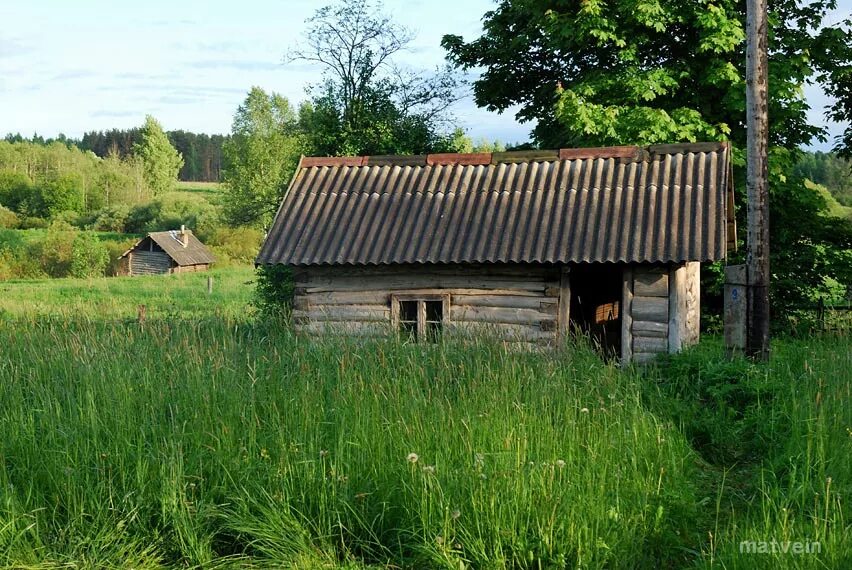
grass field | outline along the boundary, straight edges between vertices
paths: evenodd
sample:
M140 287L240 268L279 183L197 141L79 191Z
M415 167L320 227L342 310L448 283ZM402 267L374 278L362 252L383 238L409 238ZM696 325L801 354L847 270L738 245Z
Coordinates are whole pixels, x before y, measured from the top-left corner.
M309 341L248 313L250 270L218 273L218 298L206 298L204 274L174 277L2 284L0 333L0 567L517 568L852 568L852 523L843 511L852 485L852 356L848 337L776 342L770 365L724 360L717 339L645 370L623 369L602 362L582 344L551 354L509 353L489 343L460 346L411 346L389 341ZM819 553L741 554L741 541L819 543ZM132 318L142 298L149 303L149 319L141 326Z

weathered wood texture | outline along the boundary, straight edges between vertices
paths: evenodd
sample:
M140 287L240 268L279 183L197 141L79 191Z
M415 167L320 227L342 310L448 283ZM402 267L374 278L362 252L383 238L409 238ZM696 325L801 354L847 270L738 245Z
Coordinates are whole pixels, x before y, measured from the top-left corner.
M453 335L491 336L509 342L550 344L556 342L558 330L560 291L563 285L559 269L531 266L469 266L393 266L348 268L334 267L314 267L297 269L295 274L296 288L293 314L297 330L312 334L352 334L362 336L380 336L392 333L391 295L450 295L449 313L444 332Z
M647 362L659 354L667 352L668 348L670 328L670 302L669 293L671 282L671 273L667 267L637 265L632 268L632 289L630 313L623 325L628 325L630 351L634 362Z
M696 262L690 262L684 264L671 267L669 276L670 284L669 307L669 352L674 353L698 342L700 321L700 264Z
M130 254L129 265L129 275L143 275L162 274L167 273L171 270L173 263L170 257L164 253L165 252L136 250Z
M621 356L622 364L628 364L633 360L632 333L634 325L632 315L633 307L634 283L633 268L629 266L624 269L622 287L622 306L621 310L622 326L621 349Z

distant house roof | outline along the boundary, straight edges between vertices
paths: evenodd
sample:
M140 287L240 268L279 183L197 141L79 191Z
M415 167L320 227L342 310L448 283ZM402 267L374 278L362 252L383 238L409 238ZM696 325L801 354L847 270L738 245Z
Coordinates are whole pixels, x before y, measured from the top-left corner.
M367 157L303 158L257 259L258 264L315 265L348 264L535 262L671 262L717 260L726 257L726 244L734 238L730 150L728 143L688 144L521 152Z
M187 235L187 247L183 246L179 230L170 230L172 231L154 232L150 233L122 255L124 257L135 249L147 239L151 239L168 255L175 261L178 266L184 266L210 264L216 260L204 244L199 241L190 230L185 230Z

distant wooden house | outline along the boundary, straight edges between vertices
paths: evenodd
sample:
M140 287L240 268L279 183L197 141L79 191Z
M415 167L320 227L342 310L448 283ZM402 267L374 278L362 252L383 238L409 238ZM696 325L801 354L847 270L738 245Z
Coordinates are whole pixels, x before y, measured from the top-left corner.
M195 237L191 231L182 226L180 230L176 230L150 233L138 242L121 256L121 262L122 274L131 276L206 271L214 261L214 257L206 247Z
M475 333L495 334L508 342L556 345L571 328L585 332L625 361L642 361L696 342L699 335L699 262L724 259L735 237L730 149L726 143L691 144L495 153L321 158L303 158L258 257L257 264L283 264L293 268L296 282L294 316L298 330L314 334L382 335L394 330L412 339L428 341L441 335Z

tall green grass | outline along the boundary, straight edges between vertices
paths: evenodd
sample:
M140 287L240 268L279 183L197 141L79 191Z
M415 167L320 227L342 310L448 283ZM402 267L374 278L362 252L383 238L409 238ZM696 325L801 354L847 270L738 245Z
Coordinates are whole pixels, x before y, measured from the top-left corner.
M38 567L555 568L852 568L852 526L845 510L852 483L852 351L847 337L775 342L770 364L724 360L719 342L710 339L697 348L644 369L621 369L602 361L582 343L553 353L517 353L488 342L423 346L386 341L312 340L291 335L284 326L246 319L244 275L235 272L219 289L225 309L212 309L203 287L206 275L102 281L122 283L113 309L102 286L66 310L60 279L25 298L22 283L4 296L19 295L0 323L0 567ZM741 541L820 542L819 554L747 554L739 551ZM141 324L134 320L136 298L150 299L149 319ZM154 302L157 287L175 292L168 302Z

